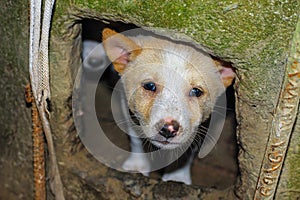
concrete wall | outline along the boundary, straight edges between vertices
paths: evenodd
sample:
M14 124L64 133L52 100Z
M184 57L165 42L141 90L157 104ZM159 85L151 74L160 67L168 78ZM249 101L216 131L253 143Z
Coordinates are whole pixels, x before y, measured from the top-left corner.
M75 1L57 1L52 25L50 49L50 58L51 82L53 110L51 119L59 165L61 171L67 199L80 199L119 198L139 196L161 198L167 198L168 192L160 194L159 187L169 191L171 187L175 187L173 183L163 184L156 180L142 177L138 175L125 174L108 169L96 160L92 158L86 150L72 151L78 144L76 133L72 128L73 120L69 117L72 113L70 104L74 80L81 62L80 57L81 29L80 20L86 18L133 23L144 28L168 28L179 34L171 36L177 38L185 34L207 48L212 54L232 63L237 70L237 78L235 86L237 98L236 106L238 127L237 137L239 148L238 160L241 174L234 190L215 191L201 190L193 187L177 186L181 192L171 195L183 197L190 195L195 198L232 197L234 191L236 195L242 199L252 199L273 119L273 112L277 104L292 39L298 18L299 10L299 1L268 1L252 2L241 1L236 3L213 1L188 1L184 3L180 1L169 2L165 1L82 1ZM0 51L1 75L0 85L1 91L1 131L0 136L1 150L1 188L0 197L10 198L31 199L32 191L31 180L32 176L31 161L30 113L23 100L23 87L28 81L28 50L28 3L21 1L7 1L0 4L3 11L0 17L1 25ZM293 131L292 139L279 185L278 199L299 197L299 163L294 161L299 159L299 117L298 122ZM142 194L138 195L132 189L133 185L137 185Z

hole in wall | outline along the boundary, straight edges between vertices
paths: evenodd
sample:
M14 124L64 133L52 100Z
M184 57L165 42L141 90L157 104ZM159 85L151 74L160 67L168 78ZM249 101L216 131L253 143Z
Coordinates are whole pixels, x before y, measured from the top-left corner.
M122 22L110 22L91 19L84 19L81 21L82 27L82 56L84 61L83 66L83 80L87 83L95 81L98 81L98 85L95 98L95 107L99 123L108 137L115 145L125 150L130 150L128 136L119 128L114 120L111 110L111 98L113 89L120 77L111 65L105 69L103 75L99 81L97 76L94 76L95 72L107 66L108 60L103 49L100 48L98 52L94 57L89 54L91 50L98 47L102 37L102 30L107 27L120 32L136 28L139 28L133 24L126 24ZM237 153L238 149L235 134L236 125L235 116L235 103L234 90L233 85L226 89L227 103L227 115L223 131L216 145L209 155L201 159L195 158L192 167L192 177L193 185L204 187L222 189L233 186L238 175ZM161 175L155 172L151 173L150 177L157 178ZM89 60L84 59L87 55L91 56ZM121 107L116 109L121 109Z

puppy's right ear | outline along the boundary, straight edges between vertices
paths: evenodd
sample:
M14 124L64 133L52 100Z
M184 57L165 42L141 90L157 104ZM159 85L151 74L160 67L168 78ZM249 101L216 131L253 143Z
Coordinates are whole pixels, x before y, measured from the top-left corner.
M113 64L116 71L120 73L122 73L129 62L132 61L141 53L142 49L139 45L137 45L134 41L127 37L108 28L105 28L102 33L102 39L104 48L108 57Z

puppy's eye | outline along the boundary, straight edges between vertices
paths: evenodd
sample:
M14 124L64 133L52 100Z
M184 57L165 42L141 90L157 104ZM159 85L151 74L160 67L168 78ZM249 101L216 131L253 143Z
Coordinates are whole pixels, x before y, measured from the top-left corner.
M142 85L145 90L148 90L154 92L156 91L156 87L155 83L151 82L145 82L147 83L143 83Z
M192 88L190 91L189 96L194 97L199 97L203 95L203 91L201 89L197 88Z

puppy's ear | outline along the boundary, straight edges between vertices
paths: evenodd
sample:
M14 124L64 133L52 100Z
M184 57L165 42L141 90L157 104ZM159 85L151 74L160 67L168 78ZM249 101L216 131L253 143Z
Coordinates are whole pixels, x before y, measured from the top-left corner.
M235 77L235 73L234 70L230 64L217 59L214 59L214 63L215 63L218 70L220 72L221 78L225 87L225 88L231 85Z
M143 49L132 40L127 37L108 28L105 28L102 33L102 39L104 48L108 57L113 64L116 71L120 73L124 70L126 66L129 62L134 60L141 52L142 50Z

